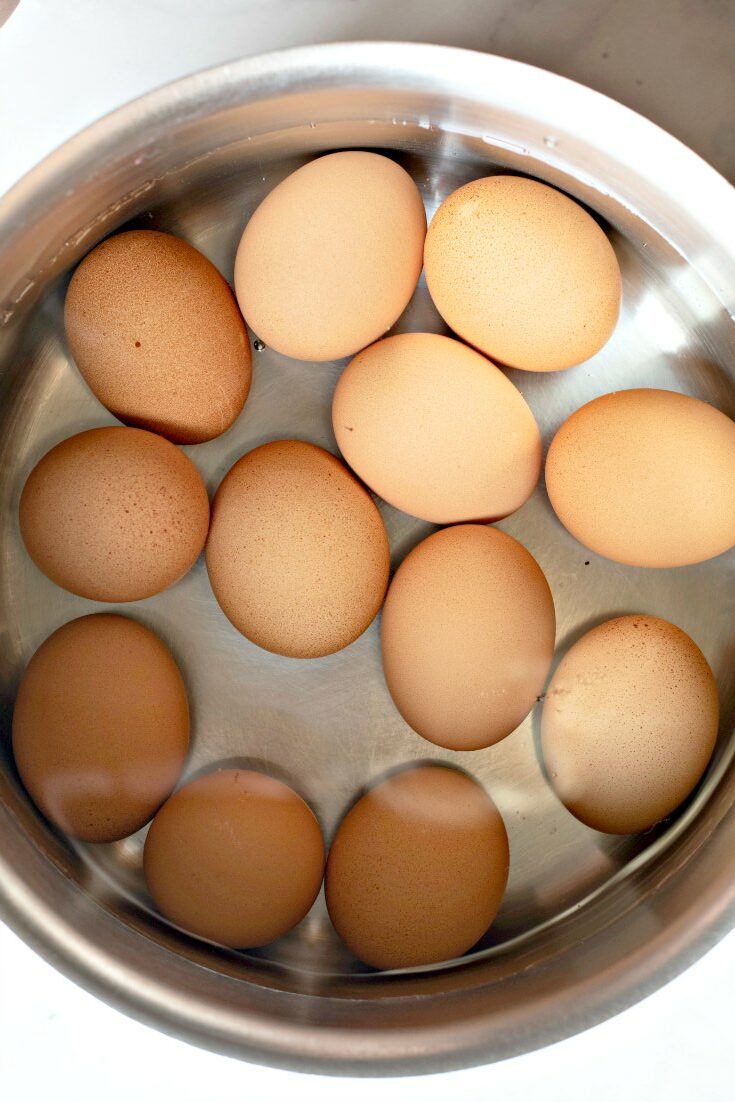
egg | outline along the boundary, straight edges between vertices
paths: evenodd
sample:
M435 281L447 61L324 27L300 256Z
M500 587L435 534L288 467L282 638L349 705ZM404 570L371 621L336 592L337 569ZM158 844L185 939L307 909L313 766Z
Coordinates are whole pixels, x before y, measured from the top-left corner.
M205 775L181 787L161 808L149 829L144 848L144 874L155 905L169 920L190 933L233 948L250 948L264 945L288 932L306 916L319 891L323 876L325 853L321 831L315 816L304 800L283 782L261 773L240 769L223 769Z
M339 448L350 467L377 495L409 514L437 524L498 519L518 509L531 494L540 476L541 440L534 416L519 391L492 362L459 342L438 334L412 332L389 337L370 346L351 361L339 380L333 400L333 426Z
M223 479L213 503L211 528L206 549L206 561L213 592L226 616L242 634L261 647L281 655L304 658L323 656L347 646L368 627L382 604L388 580L390 548L380 513L368 493L335 457L316 445L294 440L279 440L261 446L243 456Z
M13 714L12 729L13 751L19 774L34 803L53 824L78 839L94 843L110 842L126 837L144 825L173 789L183 767L189 744L189 714L186 690L177 665L163 641L140 623L118 615L98 613L65 623L42 644L30 660L21 681Z
M707 560L735 546L735 422L709 404L682 394L656 389L636 389L607 394L586 404L568 418L556 434L549 449L546 466L546 483L550 501L561 523L586 547L614 561L641 567L676 567Z
M542 714L541 745L548 776L560 799L579 820L600 831L621 835L646 830L673 812L700 780L712 755L717 735L719 709L717 688L710 666L693 640L679 628L664 620L640 614L619 617L593 628L572 646L559 664L547 691Z
M173 444L161 437L137 428L106 427L83 431L52 448L33 469L23 488L19 509L20 530L26 549L38 568L59 586L83 597L106 602L123 602L144 599L170 586L191 568L205 544L209 519L208 493L194 464Z
M339 826L329 853L326 875L326 901L334 928L357 957L374 968L391 969L433 964L461 956L483 936L498 912L506 887L509 865L509 847L504 823L491 798L475 780L454 769L436 765L422 765L399 772L371 789L352 807Z
M498 362L528 371L552 371L567 368L590 358L606 344L616 325L620 307L621 277L615 253L601 227L582 207L560 191L539 182L522 177L498 175L472 181L449 195L435 212L426 237L424 262L428 288L440 315L459 336Z
M494 744L514 731L533 707L547 677L554 649L555 615L550 588L537 562L521 543L495 528L478 525L459 525L436 532L417 545L404 560L391 582L382 616L381 636L383 665L387 686L401 715L416 732L432 743L454 750L475 750Z
M302 166L274 188L260 204L247 223L235 259L235 288L241 311L260 339L278 352L302 360L325 361L350 355L385 334L407 305L420 277L426 222L422 199L414 182L405 170L387 157L370 152L348 151L325 155Z
M64 320L68 345L81 374L97 398L124 423L160 433L176 443L194 444L214 438L229 428L243 408L251 383L251 355L247 331L230 288L212 263L189 243L172 235L151 230L122 232L100 243L77 267L66 294Z

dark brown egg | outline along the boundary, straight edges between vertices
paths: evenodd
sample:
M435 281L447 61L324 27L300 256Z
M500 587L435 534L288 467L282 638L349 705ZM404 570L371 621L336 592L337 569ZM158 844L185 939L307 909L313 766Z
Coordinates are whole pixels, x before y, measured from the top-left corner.
M51 822L76 838L92 842L108 842L128 836L145 824L172 790L182 770L189 742L189 715L186 691L178 668L166 645L152 632L132 619L110 614L98 614L71 621L52 634L32 656L21 682L13 716L13 750L19 773L34 802Z
M20 528L26 548L39 569L58 585L78 595L99 601L122 602L137 600L156 594L178 580L192 567L204 545L209 525L209 500L199 472L179 448L163 438L143 430L120 427L104 427L81 432L57 445L40 460L26 481L20 501Z
M467 775L446 767L428 765L406 769L373 788L349 811L338 828L329 855L326 877L326 896L330 917L338 933L359 959L376 968L387 969L426 965L460 956L480 939L495 917L503 897L508 876L509 854L507 835L502 818L485 790Z
M700 779L712 755L718 730L719 703L716 683L706 659L692 639L675 625L652 616L630 615L604 622L584 635L564 656L552 679L546 695L542 719L542 750L550 781L562 801L577 818L598 830L621 835L647 829L676 809Z
M320 828L309 806L286 784L257 772L235 769L212 772L186 785L173 795L157 814L147 836L144 855L145 878L156 905L169 920L195 935L235 948L259 947L283 935L304 918L318 894L323 876L325 852Z
M313 444L284 439L258 447L240 459L222 481L213 503L211 528L206 549L207 568L215 597L230 620L246 637L267 650L292 657L318 657L346 647L368 627L382 605L389 574L389 543L380 513L368 493L334 456Z
M71 280L65 301L65 326L68 343L79 370L98 399L124 423L157 432L177 443L196 443L213 438L228 429L243 408L251 383L251 352L246 328L229 286L211 262L186 241L166 233L144 230L121 233L102 242L80 263Z

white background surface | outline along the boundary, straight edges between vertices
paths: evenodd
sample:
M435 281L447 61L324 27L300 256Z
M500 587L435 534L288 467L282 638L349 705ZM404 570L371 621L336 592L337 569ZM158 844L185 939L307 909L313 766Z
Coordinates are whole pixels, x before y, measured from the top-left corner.
M735 119L732 61L735 44L735 2L729 0L453 0L183 0L24 0L0 32L0 193L58 143L95 118L149 88L209 64L279 46L348 38L399 38L472 46L529 61L579 79L639 109L685 140L731 178L735 175ZM691 1102L729 1102L735 1096L732 1024L735 1017L735 933L680 978L624 1014L566 1042L490 1067L421 1079L345 1082L254 1067L194 1049L126 1019L58 975L0 924L0 1098L12 1102L41 1099L114 1102L171 1099L182 1102L228 1102L242 1098L355 1099L413 1100L474 1099L618 1102Z

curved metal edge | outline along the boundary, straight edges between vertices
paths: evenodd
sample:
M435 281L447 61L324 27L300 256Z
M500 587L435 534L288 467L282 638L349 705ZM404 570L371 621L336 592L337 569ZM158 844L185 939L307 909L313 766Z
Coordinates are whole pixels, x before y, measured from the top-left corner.
M324 1026L286 1025L280 1017L272 1030L269 1016L220 1011L189 993L180 1005L173 1005L168 994L140 973L131 978L130 962L90 945L73 923L55 913L44 922L34 899L32 907L25 904L26 887L1 858L0 899L5 918L20 937L55 968L110 1006L159 1031L217 1053L287 1070L342 1076L407 1076L459 1069L516 1056L558 1042L609 1019L667 983L705 954L735 923L735 882L707 884L703 892L692 891L692 906L646 944L620 958L608 972L602 989L597 975L586 976L561 995L553 983L539 999L535 991L532 1018L520 1006L505 1017L501 1030L484 1020L482 989L475 993L475 1015L453 1019L451 1010L459 1004L451 995L443 997L447 1011L441 1024L396 1032L353 1029L349 1024ZM122 958L134 951L135 935L100 907L99 916L116 928ZM735 824L731 819L729 835L735 834ZM633 986L629 978L633 972L638 976ZM721 845L730 845L730 839L719 839ZM590 938L590 953L594 953L594 938ZM36 922L28 920L35 908Z
M735 254L735 221L722 223L722 208L733 204L733 189L715 170L658 126L602 95L569 80L511 60L448 47L393 43L337 43L275 52L209 69L150 92L91 125L30 171L0 201L0 237L15 237L45 208L44 193L62 193L92 146L102 163L106 153L120 154L139 145L138 126L142 118L162 135L170 118L195 117L216 107L318 84L327 74L335 83L341 74L374 85L387 80L395 86L395 66L399 63L410 82L421 81L424 87L478 99L477 80L486 88L504 84L504 103L523 113L550 103L575 113L579 139L625 162L635 150L635 171L659 187L666 177L668 196L685 207L696 191L699 222L716 243L717 264L709 267L716 274L722 261L730 265ZM244 1021L217 1023L227 1040L218 1040L175 1007L138 972L133 986L119 959L88 944L73 924L54 915L55 932L51 935L31 891L1 857L0 899L4 916L19 935L57 969L114 1007L160 1030L164 1021L173 1035L214 1051L295 1070L336 1074L410 1074L446 1070L516 1055L562 1039L614 1015L674 977L704 953L729 930L735 918L735 888L711 884L709 896L700 894L676 925L616 963L603 994L582 981L553 1004L553 1012L543 1005L523 1027L510 1021L503 1032L488 1036L488 1025L478 1018L470 1029L463 1018L461 1032L448 1021L443 1029L417 1029L401 1032L401 1052L389 1053L389 1037L366 1031L318 1027L318 1042L309 1026L280 1028L277 1044L263 1019L251 1017L246 1040L242 1037ZM100 914L115 923L122 945L128 932L100 907ZM629 979L634 959L639 973L634 985ZM212 1008L203 1003L199 1009L204 1021ZM518 85L504 77L523 75ZM724 299L725 285L712 287ZM323 1057L325 1047L340 1056Z
M553 103L556 118L560 108L574 118L575 134L589 146L624 162L634 155L636 173L658 183L665 178L667 196L679 205L688 207L695 197L698 218L724 255L735 261L735 224L723 224L719 213L722 203L733 204L734 192L728 181L698 155L659 126L607 96L567 78L515 60L459 48L431 44L369 41L325 44L279 50L214 66L151 90L101 118L71 138L22 177L0 200L0 232L4 235L24 226L39 195L53 184L58 191L80 155L92 146L101 152L120 149L123 139L130 136L137 145L137 124L143 113L148 127L156 119L163 133L168 118L197 117L204 110L242 101L245 92L255 99L304 85L316 87L328 71L333 82L344 72L347 80L395 87L418 80L437 91L479 99L478 84L491 90L486 102L492 104L494 89L501 88L504 104L521 113L533 113L536 117ZM409 80L396 81L396 68L402 68ZM521 73L521 81L503 79Z

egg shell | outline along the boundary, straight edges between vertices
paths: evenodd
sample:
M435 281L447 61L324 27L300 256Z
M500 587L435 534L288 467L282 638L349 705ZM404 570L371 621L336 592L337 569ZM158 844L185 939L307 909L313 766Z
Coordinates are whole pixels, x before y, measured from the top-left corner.
M333 402L333 425L337 443L348 464L377 495L407 513L437 524L476 520L496 520L518 509L530 496L538 480L541 463L541 439L533 414L518 390L492 362L459 342L434 333L408 333L389 337L370 346L353 359L339 379Z
M213 591L224 613L241 633L263 648L281 655L305 658L323 656L347 646L369 626L383 602L389 574L389 544L381 515L368 493L334 456L313 444L293 440L279 440L258 447L241 458L224 478L213 502L211 527L205 557Z
M548 584L536 560L518 541L495 528L477 525L459 525L436 532L417 545L404 560L392 580L383 609L381 631L383 665L387 686L399 711L410 726L430 742L454 750L476 750L496 743L516 729L532 708L543 687L553 655L555 630L554 604Z
M106 427L83 431L52 448L35 466L23 488L19 509L20 528L25 547L38 568L59 586L83 597L106 602L123 602L144 599L170 586L192 567L204 545L210 520L207 492L195 466L176 446L159 436L143 430L124 427Z
M385 334L406 307L419 279L426 228L425 210L417 187L405 170L389 158L370 152L348 151L325 155L301 167L274 188L260 204L246 225L237 253L235 265L235 288L241 311L259 338L275 350L296 359L325 361L350 355Z
M436 765L422 765L396 774L367 792L349 811L338 828L329 854L326 876L326 898L330 917L338 933L359 959L376 968L389 969L426 965L456 958L468 950L485 934L500 906L508 878L509 850L505 825L491 798L472 778L456 770Z
M659 568L687 565L715 557L735 544L735 422L709 404L683 394L654 389L635 389L607 394L586 404L568 418L554 436L546 461L546 484L551 504L562 523L582 543L600 555L628 565Z
M283 782L252 770L217 770L187 784L170 798L156 816L145 841L144 874L156 907L172 922L196 935L233 948L249 948L264 945L288 932L304 918L316 898L322 882L325 857L323 838L316 818L304 800Z
M170 234L149 230L118 233L99 244L77 267L66 294L64 318L67 341L77 366L95 396L124 423L156 432L177 443L194 444L214 438L230 427L243 408L251 383L251 352L246 328L228 284L209 260L189 243Z
M15 762L25 787L43 814L62 830L82 840L100 843L124 838L142 827L171 792L183 767L189 743L189 712L185 687L175 661L164 643L150 630L133 620L113 614L97 614L70 621L53 633L32 656L21 681L13 714L12 737Z
M717 735L719 710L716 682L706 659L692 639L672 623L651 616L631 615L613 619L592 629L570 648L555 671L544 700L541 730L541 745L548 776L560 799L579 820L600 831L622 835L645 830L673 812L699 781L712 755Z
M615 327L620 309L621 276L614 250L600 226L579 204L550 186L523 177L498 175L479 179L461 187L445 199L432 219L426 238L424 259L426 278L431 297L444 320L459 336L498 362L528 371L551 371L567 368L590 358L606 344Z

